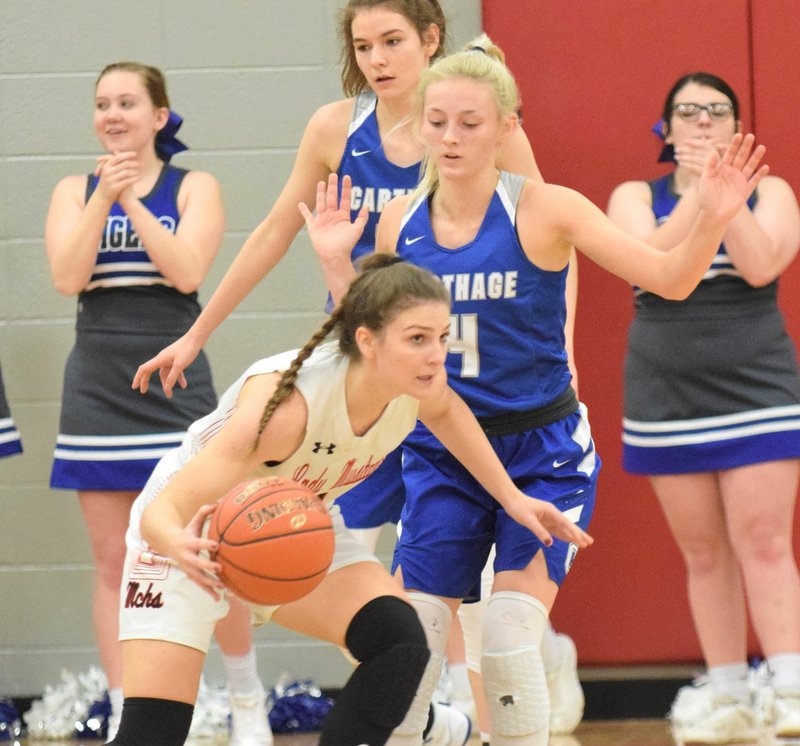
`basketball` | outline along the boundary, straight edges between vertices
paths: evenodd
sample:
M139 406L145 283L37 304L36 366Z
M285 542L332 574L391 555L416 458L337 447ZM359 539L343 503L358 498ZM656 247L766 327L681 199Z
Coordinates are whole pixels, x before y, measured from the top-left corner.
M239 484L220 500L210 520L207 536L219 543L215 559L222 567L220 578L229 590L244 600L263 605L278 605L299 599L314 589L324 578L331 563L334 550L334 534L330 515L319 497L303 485L286 478L269 477L256 479Z

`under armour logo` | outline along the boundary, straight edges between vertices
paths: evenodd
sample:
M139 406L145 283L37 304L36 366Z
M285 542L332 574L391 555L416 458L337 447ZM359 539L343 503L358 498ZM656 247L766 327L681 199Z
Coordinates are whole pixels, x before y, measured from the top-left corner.
M513 695L504 695L499 698L499 702L501 703L503 707L509 706L513 706L515 704Z
M325 450L329 456L330 455L333 454L336 445L332 443L328 445L324 445L320 442L315 442L314 448L312 449L314 453L318 453L322 450Z

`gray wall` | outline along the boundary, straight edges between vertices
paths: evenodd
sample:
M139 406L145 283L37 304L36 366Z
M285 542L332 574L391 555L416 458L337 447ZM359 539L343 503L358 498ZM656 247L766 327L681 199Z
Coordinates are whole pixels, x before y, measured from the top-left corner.
M109 62L129 58L160 66L167 74L172 107L186 118L180 135L193 149L174 158L177 165L211 171L222 182L228 224L224 245L200 296L208 298L246 236L263 217L287 177L305 122L320 104L340 97L335 15L344 0L131 0L103 3L92 0L0 0L0 355L8 398L23 439L24 455L0 460L0 696L31 696L58 682L62 667L79 673L99 663L94 649L90 607L93 568L88 541L74 492L48 490L52 450L57 429L63 363L72 344L75 300L58 295L52 288L43 245L43 224L52 188L63 175L88 172L98 151L91 124L93 85L98 71ZM286 258L219 330L207 348L221 392L251 360L301 344L322 319L323 282L303 235ZM322 686L339 686L350 669L337 650L269 625L256 631L260 671L268 686L285 670L298 677L312 677ZM480 27L480 0L443 0L451 23L453 49L475 35ZM222 680L217 653L212 652L206 673L210 681ZM392 545L388 530L379 545L385 558Z

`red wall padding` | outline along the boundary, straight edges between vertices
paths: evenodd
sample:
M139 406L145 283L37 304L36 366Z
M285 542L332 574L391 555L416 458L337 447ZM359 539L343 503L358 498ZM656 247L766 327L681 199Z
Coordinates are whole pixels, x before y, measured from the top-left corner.
M800 184L800 143L795 135L800 117L800 65L797 61L797 30L800 26L800 7L795 0L759 0L752 11L748 0L673 0L669 3L643 3L638 0L571 3L555 0L483 0L484 29L504 50L522 91L524 126L545 179L577 189L605 209L611 189L623 180L653 178L665 172L656 162L661 143L651 132L672 82L685 73L702 68L726 78L740 97L746 131L756 124L758 138L768 146L772 170L796 187ZM552 612L555 626L575 637L582 665L697 661L701 658L686 600L683 564L646 479L622 472L620 435L622 364L631 312L631 294L626 284L585 260L581 262L576 341L580 396L587 403L598 449L604 462L592 531L597 544L580 554ZM795 266L782 278L782 304L795 340L800 339L800 310L797 303L800 273Z

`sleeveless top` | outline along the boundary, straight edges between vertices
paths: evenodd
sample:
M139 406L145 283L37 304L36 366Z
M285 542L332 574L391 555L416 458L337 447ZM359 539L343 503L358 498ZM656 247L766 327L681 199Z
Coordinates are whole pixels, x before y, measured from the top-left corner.
M453 249L442 247L435 241L429 210L430 195L424 195L410 204L402 222L396 251L408 261L428 269L440 278L451 294L452 308L449 348L446 364L450 384L465 400L478 417L490 417L504 413L538 409L552 403L569 388L570 379L565 348L564 326L566 315L565 288L567 270L545 271L534 265L523 251L516 233L516 208L526 177L501 172L493 197L475 239L466 245Z
M376 227L382 210L392 198L410 193L417 185L420 175L420 163L403 168L386 159L381 142L376 115L377 98L373 92L359 94L354 100L353 113L344 152L338 170L340 189L342 176L349 175L352 181L351 212L353 220L362 207L366 205L369 211L369 217L363 233L351 255L354 261L374 250Z
M670 316L674 313L690 314L696 311L702 313L712 306L715 314L725 313L726 306L731 315L736 315L755 305L774 305L777 300L777 280L761 288L755 288L744 281L729 257L723 242L696 289L683 301L669 300L635 287L635 304L637 311L647 315ZM658 179L648 182L652 197L652 210L658 225L666 221L681 199L674 189L674 172ZM752 210L757 203L757 192L753 192L748 201L748 207Z
M402 394L389 402L376 422L361 437L353 433L347 411L345 380L350 358L339 352L337 341L318 346L300 370L295 385L307 403L308 418L303 441L293 454L283 462L263 464L253 475L283 476L302 483L329 502L364 480L378 468L386 455L397 447L416 424L419 402L412 397ZM279 354L259 361L250 366L222 396L216 409L189 427L180 446L166 455L162 461L169 459L167 471L158 466L152 476L159 484L148 486L133 506L131 525L138 527L142 511L173 475L208 443L232 415L242 387L251 376L285 370L296 356L297 350Z
M90 281L78 297L77 327L79 331L172 334L183 335L200 313L196 292L184 293L176 290L154 265L127 215L116 201L110 210L98 249L97 258ZM139 199L167 230L174 234L180 221L177 199L178 192L187 170L165 164L152 190ZM99 178L90 174L87 178L86 201L90 198L97 186Z

